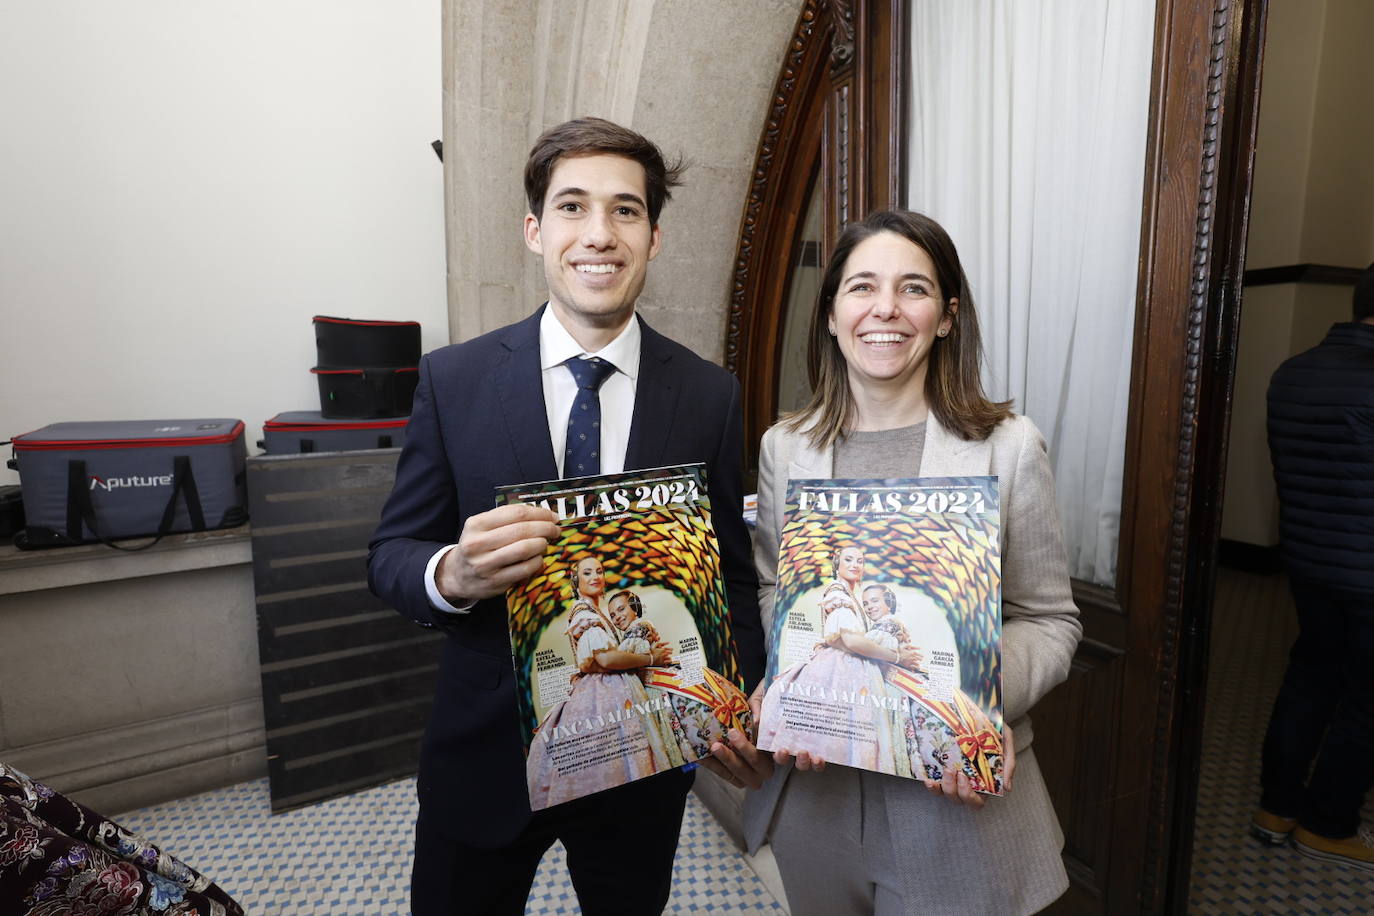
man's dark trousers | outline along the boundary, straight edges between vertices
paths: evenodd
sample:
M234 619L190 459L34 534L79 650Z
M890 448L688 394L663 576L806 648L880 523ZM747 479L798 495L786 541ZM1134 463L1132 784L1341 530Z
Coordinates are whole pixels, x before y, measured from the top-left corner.
M1271 718L1262 751L1262 808L1280 816L1298 818L1303 827L1323 837L1342 838L1354 835L1359 827L1362 802L1374 781L1374 593L1338 589L1308 581L1293 580L1292 587L1300 629Z

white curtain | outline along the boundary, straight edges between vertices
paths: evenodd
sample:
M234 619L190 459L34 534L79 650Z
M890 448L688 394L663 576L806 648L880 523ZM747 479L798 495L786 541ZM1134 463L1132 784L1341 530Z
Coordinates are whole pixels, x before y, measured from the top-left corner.
M1154 0L912 0L908 207L934 217L951 233L970 279L987 351L985 382L991 397L1015 400L1015 409L1033 418L1049 442L1073 576L1106 585L1115 580L1154 20Z

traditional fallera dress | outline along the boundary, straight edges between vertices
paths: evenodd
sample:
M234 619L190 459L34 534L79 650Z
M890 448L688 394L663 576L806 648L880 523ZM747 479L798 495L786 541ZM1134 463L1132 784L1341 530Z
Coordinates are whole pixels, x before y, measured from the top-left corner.
M645 717L647 726L653 728L663 744L673 766L681 765L694 759L688 755L684 742L684 728L678 717L677 709L673 704L673 696L664 696L667 708L655 708L651 714ZM652 655L654 646L661 641L656 629L650 622L640 618L634 621L621 635L618 647L621 651L642 655ZM649 673L659 669L647 666L633 672L645 686L645 693L651 700L659 697L659 691L649 685L650 681Z
M902 719L874 704L855 700L874 694L886 697L891 693L884 679L881 664L831 643L843 633L866 634L866 620L850 587L838 579L825 586L819 599L824 614L823 639L807 661L783 671L768 688L764 699L762 721L769 724L760 733L758 745L769 749L785 748L795 756L802 750L831 762L887 773L898 773L898 757L907 757ZM805 709L816 701L824 701L828 710L815 718L826 720L813 729L801 727L801 720L810 718ZM842 708L845 714L837 719L833 709Z
M953 767L963 771L975 789L990 791L1000 783L1002 767L1002 739L984 712L957 688L952 702L939 701L928 693L924 673L897 665L887 665L883 674L895 696L907 699L911 713L903 727L903 752L898 751L896 775L941 779L946 770ZM887 615L872 625L867 635L877 643L895 651L913 645L907 627L893 615Z
M569 696L551 710L534 736L527 762L527 776L531 807L536 810L639 779L685 762L672 729L671 711L666 708L650 710L650 696L634 669L618 672L580 674L575 676ZM612 624L594 606L579 600L569 623L569 637L578 665L607 649L625 648ZM648 645L642 640L631 640L629 650L648 654Z
M738 727L744 735L752 732L752 717L747 698L738 686L716 671L704 667L688 677L679 665L670 660L668 664L641 669L641 678L651 694L662 693L671 707L673 733L686 762L692 762L708 755L714 742L728 745L728 730ZM626 630L624 639L647 648L629 650L646 652L661 639L653 624L641 617Z

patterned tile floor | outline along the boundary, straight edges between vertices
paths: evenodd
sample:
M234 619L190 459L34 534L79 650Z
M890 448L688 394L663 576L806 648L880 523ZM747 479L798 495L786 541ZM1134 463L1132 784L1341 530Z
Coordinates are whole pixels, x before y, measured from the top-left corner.
M1289 848L1264 847L1248 837L1246 827L1258 794L1258 754L1268 715L1297 626L1284 579L1222 569L1218 583L1190 897L1190 912L1198 914L1374 914L1374 874L1307 859ZM407 913L412 826L415 812L413 781L402 781L272 817L265 779L122 815L124 825L141 831L217 881L257 916L384 916ZM709 813L693 796L687 808L669 913L785 913L771 862L751 863L737 853ZM565 873L561 848L553 848L542 864L527 910L528 914L577 914L576 901ZM1366 804L1364 820L1374 824L1374 804Z
M272 817L266 778L118 816L125 827L142 832L221 885L254 916L403 916L407 914L415 801L414 780L404 780ZM689 798L674 875L674 889L667 913L782 914L786 911L694 795ZM526 912L532 916L579 913L575 896L566 874L561 846L555 845L542 862ZM754 866L776 887L776 873L766 860Z
M1254 575L1223 568L1219 576L1214 614L1204 733L1204 761L1200 777L1189 911L1199 914L1276 914L1281 913L1374 914L1374 873L1328 864L1302 856L1289 847L1269 848L1247 837L1247 826L1259 793L1259 752L1272 704L1281 681L1289 649L1296 634L1296 620L1285 578ZM1374 806L1367 798L1364 814L1365 823L1374 823Z

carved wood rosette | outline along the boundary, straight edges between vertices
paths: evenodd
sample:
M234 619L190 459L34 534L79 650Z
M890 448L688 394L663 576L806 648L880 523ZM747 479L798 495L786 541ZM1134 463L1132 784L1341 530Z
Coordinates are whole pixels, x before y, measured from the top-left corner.
M863 117L858 105L860 93L855 76L855 29L853 4L844 0L830 0L831 24L829 35L829 97L827 101L822 157L825 179L823 252L832 250L842 227L855 218L855 209L860 203L862 177L858 161L853 155L856 135L863 135Z

